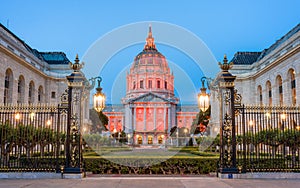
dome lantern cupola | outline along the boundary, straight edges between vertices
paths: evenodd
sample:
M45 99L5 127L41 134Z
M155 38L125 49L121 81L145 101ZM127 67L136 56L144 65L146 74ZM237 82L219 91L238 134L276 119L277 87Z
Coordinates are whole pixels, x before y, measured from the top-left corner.
M148 36L146 40L146 43L144 47L144 50L157 50L155 45L154 42L154 38L152 36L152 29L150 24L149 29Z

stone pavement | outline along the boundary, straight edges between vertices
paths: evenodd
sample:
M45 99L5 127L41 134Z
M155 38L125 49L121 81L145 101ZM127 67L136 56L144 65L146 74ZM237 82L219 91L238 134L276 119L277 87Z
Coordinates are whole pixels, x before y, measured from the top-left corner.
M243 187L256 188L262 187L263 188L279 188L283 187L288 188L295 188L300 186L300 179L231 179L221 179L214 177L90 177L82 179L0 179L0 188L68 188L92 188L96 187L107 188L154 188L158 187L163 188L208 188L206 187L216 188L220 187L221 188L239 188Z

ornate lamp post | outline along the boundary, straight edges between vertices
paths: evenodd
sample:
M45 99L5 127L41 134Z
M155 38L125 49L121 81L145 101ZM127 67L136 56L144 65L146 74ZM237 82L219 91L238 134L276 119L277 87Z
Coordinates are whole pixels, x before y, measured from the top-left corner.
M201 80L202 84L202 88L200 89L200 93L198 95L198 106L201 111L204 112L209 108L209 94L206 93L205 83L204 85L205 80L207 80L207 78L206 77L202 77ZM208 86L208 83L207 84Z
M94 96L94 102L97 102L95 109L99 112L105 107L105 95L101 92L102 88L100 87L101 77L92 78L88 81L92 81L92 84L89 83L84 76L80 70L84 65L83 61L80 65L78 56L76 54L75 63L69 63L70 67L73 71L67 78L68 84L68 110L67 125L66 148L66 162L65 166L64 173L82 173L82 139L81 135L83 124L82 100L84 100L85 93L84 92L93 88L95 84L95 80L98 79L98 87L96 88L97 92Z
M97 79L98 84L96 90L97 91L94 95L93 98L94 104L93 102L94 108L97 112L101 112L105 107L105 102L106 98L104 93L102 93L102 87L101 89L100 84L102 80L102 78L100 77L94 77L96 78L92 78L89 80L93 80Z
M232 67L233 63L229 63L225 54L223 64L219 62L219 65L222 70L219 74L217 79L219 88L220 102L220 121L221 125L220 134L220 166L219 171L220 173L231 174L239 172L236 163L236 149L235 116L235 100L234 85L234 81L236 77L231 74L228 70Z

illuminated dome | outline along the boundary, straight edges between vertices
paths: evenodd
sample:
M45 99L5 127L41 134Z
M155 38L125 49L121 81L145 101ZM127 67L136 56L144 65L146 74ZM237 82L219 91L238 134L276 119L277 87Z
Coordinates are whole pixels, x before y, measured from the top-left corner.
M146 40L146 43L142 52L139 53L134 59L134 61L130 71L132 73L151 72L155 71L156 72L165 73L169 73L170 71L168 64L164 55L163 55L157 50L154 42L154 38L152 36L152 30L150 25L148 36Z
M166 58L157 50L154 42L154 38L152 36L152 30L150 25L148 35L146 39L146 43L142 52L139 53L134 59L132 66L131 66L129 74L127 74L127 97L133 97L148 93L150 92L165 96L166 97L170 97L174 96L174 77L171 73Z

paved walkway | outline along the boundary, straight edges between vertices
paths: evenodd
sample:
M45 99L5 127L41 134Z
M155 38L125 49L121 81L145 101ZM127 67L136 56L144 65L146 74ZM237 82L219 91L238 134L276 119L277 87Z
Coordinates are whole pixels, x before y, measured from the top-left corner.
M0 188L92 188L96 187L107 188L154 188L158 187L161 188L208 188L208 187L215 188L232 188L239 188L243 187L256 188L262 187L263 188L279 188L283 187L288 188L294 188L299 187L300 183L300 179L290 180L280 180L272 179L274 180L266 179L265 180L259 179L221 179L214 177L90 177L82 179L35 179L31 180L17 179L14 180L10 179L0 179Z

